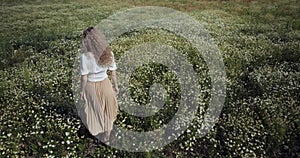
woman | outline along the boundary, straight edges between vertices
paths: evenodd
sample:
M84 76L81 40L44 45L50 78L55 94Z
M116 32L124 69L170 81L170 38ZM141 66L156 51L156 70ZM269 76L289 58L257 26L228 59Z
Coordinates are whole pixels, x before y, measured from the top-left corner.
M116 96L119 93L115 69L117 68L115 63L113 54L109 48L107 44L103 35L98 31L92 27L90 27L83 32L82 43L82 47L83 53L81 56L80 64L81 80L81 98L84 102L84 106L83 111L79 112L81 114L80 116L83 122L89 131L93 136L97 136L101 133L105 132L103 142L109 145L109 139L113 124L119 111ZM113 84L108 80L107 70L110 70L110 74Z

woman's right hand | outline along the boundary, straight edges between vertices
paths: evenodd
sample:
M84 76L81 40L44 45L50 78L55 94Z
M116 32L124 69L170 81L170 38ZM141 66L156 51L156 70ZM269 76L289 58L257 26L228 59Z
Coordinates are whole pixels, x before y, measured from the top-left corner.
M119 90L117 86L113 88L114 91L117 97L118 93L119 95Z

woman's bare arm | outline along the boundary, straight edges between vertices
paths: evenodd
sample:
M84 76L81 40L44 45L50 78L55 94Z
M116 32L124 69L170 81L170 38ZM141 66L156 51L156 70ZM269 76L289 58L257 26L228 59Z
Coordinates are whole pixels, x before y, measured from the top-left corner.
M110 73L110 74L113 84L114 91L118 94L119 92L118 86L117 79L116 71L114 70L113 69Z
M87 81L87 75L81 75L81 93L80 91L81 99L85 101L86 101L85 90L86 85Z

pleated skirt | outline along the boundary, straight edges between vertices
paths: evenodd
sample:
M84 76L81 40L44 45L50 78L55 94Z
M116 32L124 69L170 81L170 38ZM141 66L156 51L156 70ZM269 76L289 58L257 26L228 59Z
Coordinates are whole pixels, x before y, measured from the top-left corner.
M87 82L85 89L85 93L86 95L87 101L78 113L83 123L87 128L92 135L95 136L106 131L110 131L113 127L113 123L116 119L119 110L116 97L116 93L113 90L112 85L109 79L107 78L102 81L96 82Z

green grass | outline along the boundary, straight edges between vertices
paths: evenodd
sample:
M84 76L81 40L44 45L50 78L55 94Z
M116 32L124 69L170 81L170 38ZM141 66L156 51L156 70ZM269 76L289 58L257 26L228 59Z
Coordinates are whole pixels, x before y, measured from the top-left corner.
M151 0L102 1L90 0L65 0L15 1L1 0L0 63L0 145L0 157L8 156L17 157L44 157L49 156L68 157L83 157L88 155L92 157L104 157L116 155L116 157L253 157L297 157L299 153L300 83L300 2L296 0L264 0L260 1L234 0L204 0L200 1L184 0L171 0L167 1ZM202 23L214 39L223 56L227 78L226 101L219 120L213 129L204 137L200 137L198 132L203 114L198 113L197 118L187 132L174 142L161 149L143 153L132 153L102 146L95 148L86 145L92 140L88 133L83 127L80 120L75 113L75 107L71 86L71 78L73 65L80 48L81 31L90 25L94 26L104 19L120 10L133 7L150 5L169 7L186 13ZM126 50L144 42L158 42L170 45L187 54L199 77L199 86L204 85L206 91L210 86L210 81L207 77L207 68L200 54L189 45L186 40L178 37L167 31L149 29L140 31L128 32L110 45L118 60ZM132 89L139 93L132 92L139 102L147 102L149 97L145 91L149 83L144 81L152 77L144 72L156 72L162 67L150 65L138 69L135 78L132 82ZM159 121L154 118L141 120L129 116L125 113L121 113L116 122L122 126L133 125L133 130L142 130L160 127ZM167 85L172 79L172 75L167 75L159 79ZM174 109L162 113L159 117L171 118ZM209 90L207 90L203 101L207 106L209 99ZM176 96L176 89L172 89L168 94ZM143 127L145 122L151 124L151 127Z

